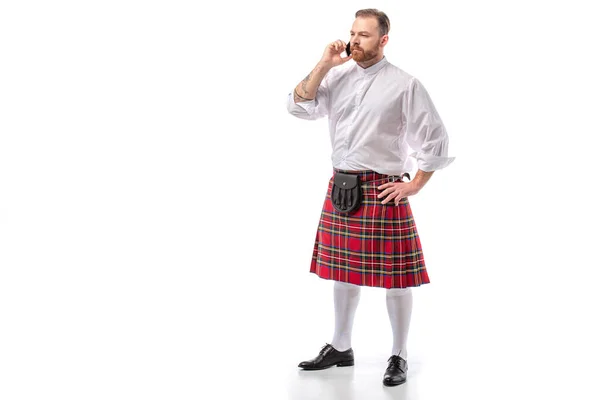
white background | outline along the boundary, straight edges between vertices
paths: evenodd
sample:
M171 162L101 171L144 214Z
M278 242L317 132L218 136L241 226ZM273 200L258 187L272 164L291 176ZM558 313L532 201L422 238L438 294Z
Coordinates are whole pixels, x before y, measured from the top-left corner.
M288 92L314 67L328 41L347 38L357 9L373 7L386 11L391 21L390 41L385 51L388 60L424 82L450 134L450 153L457 161L437 173L411 202L420 233L432 283L416 290L408 353L419 385L404 393L412 398L599 398L592 382L598 376L598 222L598 118L600 85L597 38L600 34L591 1L383 1L217 2L120 0L116 1L2 1L0 13L0 399L186 399L251 397L303 398L366 398L358 394L340 394L300 380L295 364L314 355L331 336L333 327L332 284L308 273L316 227L331 170L326 120L310 122L292 118L284 108ZM378 392L391 341L383 291L366 287L357 312L353 344L358 360L378 360L379 375L361 386ZM401 398L391 390L384 398Z

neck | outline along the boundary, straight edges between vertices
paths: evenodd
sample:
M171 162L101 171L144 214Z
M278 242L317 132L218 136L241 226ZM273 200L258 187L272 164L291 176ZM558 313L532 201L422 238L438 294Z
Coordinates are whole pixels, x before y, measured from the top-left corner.
M358 65L364 69L365 69L377 63L382 60L384 56L383 54L379 54L378 56L372 59L365 62L357 62Z

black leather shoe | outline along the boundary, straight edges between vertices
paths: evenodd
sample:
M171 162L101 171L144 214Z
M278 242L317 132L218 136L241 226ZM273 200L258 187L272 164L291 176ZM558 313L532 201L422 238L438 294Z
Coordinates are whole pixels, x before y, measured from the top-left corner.
M352 348L349 349L343 352L339 352L329 344L326 344L315 358L311 360L302 362L297 366L305 370L319 370L335 366L341 367L354 365L354 354Z
M407 365L407 361L396 355L392 355L388 360L388 366L385 372L383 382L384 386L396 386L406 382L407 372L408 368Z

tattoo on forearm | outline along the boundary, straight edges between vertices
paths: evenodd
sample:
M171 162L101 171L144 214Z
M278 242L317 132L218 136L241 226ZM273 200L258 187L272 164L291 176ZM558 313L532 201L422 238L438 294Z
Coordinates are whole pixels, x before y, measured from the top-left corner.
M305 96L307 96L309 92L308 91L306 87L306 86L308 82L311 78L312 74L312 72L305 77L301 84L301 87Z

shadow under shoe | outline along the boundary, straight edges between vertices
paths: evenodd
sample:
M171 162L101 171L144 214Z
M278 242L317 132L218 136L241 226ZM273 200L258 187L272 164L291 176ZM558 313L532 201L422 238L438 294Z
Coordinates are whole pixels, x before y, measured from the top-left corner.
M352 348L342 352L338 351L332 346L330 344L326 344L320 351L318 355L313 359L299 363L298 367L307 370L319 370L328 368L334 366L342 367L354 365L354 354Z
M396 386L402 384L406 382L408 366L407 368L407 361L401 357L397 355L392 355L388 360L388 366L385 372L383 382L384 386Z

